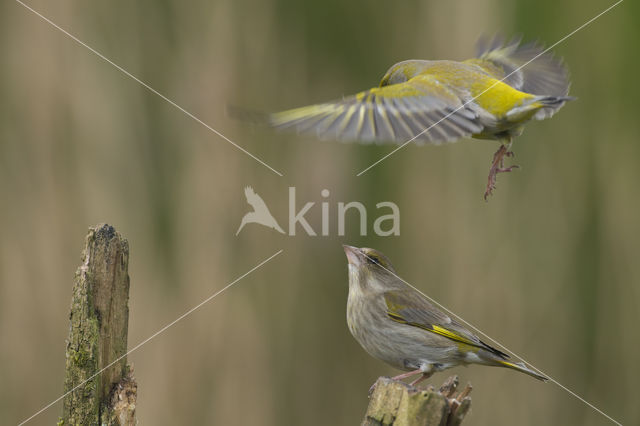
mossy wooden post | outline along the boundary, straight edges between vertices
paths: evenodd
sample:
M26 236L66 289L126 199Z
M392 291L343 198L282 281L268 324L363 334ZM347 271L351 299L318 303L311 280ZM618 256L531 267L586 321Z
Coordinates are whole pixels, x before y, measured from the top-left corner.
M471 400L468 395L472 388L468 384L459 394L455 394L458 383L458 376L451 376L441 387L439 391L432 389L422 390L399 381L395 381L386 377L380 377L375 383L368 408L361 426L459 426L471 405Z
M89 229L82 257L82 263L75 274L70 316L70 327L66 350L66 370L64 388L66 395L63 402L63 414L59 424L70 425L134 425L137 388L131 369L127 366L125 354L127 349L129 283L128 268L129 249L127 241L110 225L102 224ZM103 372L96 374L108 366Z

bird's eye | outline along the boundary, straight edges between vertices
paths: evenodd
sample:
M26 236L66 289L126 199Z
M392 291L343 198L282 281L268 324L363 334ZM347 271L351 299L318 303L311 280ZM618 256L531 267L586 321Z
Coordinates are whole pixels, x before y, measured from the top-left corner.
M372 264L375 264L380 265L380 260L376 257L372 255L367 255L368 262Z

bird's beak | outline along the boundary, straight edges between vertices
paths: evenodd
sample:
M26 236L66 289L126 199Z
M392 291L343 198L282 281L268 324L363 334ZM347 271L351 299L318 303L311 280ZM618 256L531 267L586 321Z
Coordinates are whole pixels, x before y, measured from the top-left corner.
M361 263L361 259L360 250L356 247L351 246L347 245L343 245L344 250L346 255L348 259L349 264L356 266L359 266Z

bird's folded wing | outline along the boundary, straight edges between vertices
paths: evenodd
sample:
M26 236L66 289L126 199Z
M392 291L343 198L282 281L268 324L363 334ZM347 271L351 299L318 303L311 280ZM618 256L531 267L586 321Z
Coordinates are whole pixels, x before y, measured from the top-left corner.
M521 91L531 94L549 96L567 96L570 87L568 72L561 59L556 57L550 52L546 52L543 46L536 43L528 43L521 46L518 37L506 43L500 35L490 39L484 38L479 41L476 47L477 58L464 61L479 66L490 75Z
M483 128L477 121L477 113L463 105L462 101L450 90L429 75L419 75L405 82L371 89L334 102L308 106L271 114L268 120L273 127L284 129L293 128L299 132L315 134L322 139L333 139L364 142L390 142L403 143L415 138L417 142L437 143L456 140L480 132Z
M394 290L383 293L387 307L387 314L391 320L420 328L425 330L442 336L454 341L489 351L503 358L507 358L508 355L482 342L478 337L471 333L453 319L439 310L417 292L411 289L404 290Z

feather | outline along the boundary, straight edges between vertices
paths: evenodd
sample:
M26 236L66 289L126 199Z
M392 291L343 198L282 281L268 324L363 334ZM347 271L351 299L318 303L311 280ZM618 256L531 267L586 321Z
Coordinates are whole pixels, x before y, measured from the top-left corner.
M504 82L517 89L530 94L556 96L567 96L570 87L568 71L561 59L556 57L550 52L545 52L544 46L534 42L520 45L520 38L515 38L505 43L500 35L489 41L481 39L476 46L476 50L478 59L468 61L481 67L491 75L499 80L505 78Z
M485 350L503 359L508 358L508 355L492 347L481 341L478 337L471 333L463 326L438 309L417 292L409 287L405 289L388 291L384 293L384 298L388 309L387 314L393 320L434 333L454 341Z
M301 133L314 133L321 139L335 138L346 141L379 142L390 142L403 143L414 138L422 142L440 143L470 136L483 128L472 119L478 115L462 107L462 101L451 91L437 81L434 77L426 75L418 75L404 82L371 89L338 101L298 108L269 115L269 121L272 126L283 129L294 128ZM440 129L436 131L424 131L441 119Z

